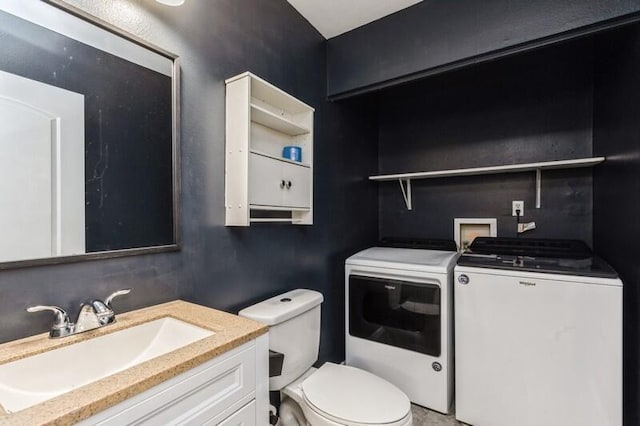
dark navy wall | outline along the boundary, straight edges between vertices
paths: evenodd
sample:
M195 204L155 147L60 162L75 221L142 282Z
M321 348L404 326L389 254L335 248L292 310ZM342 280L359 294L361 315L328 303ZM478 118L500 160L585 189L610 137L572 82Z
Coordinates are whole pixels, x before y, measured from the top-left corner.
M639 18L640 2L631 0L492 0L488 1L466 0L447 1L435 0L426 0L400 12L334 38L328 40L328 96L344 95L354 91L367 90L405 80L415 79L416 75L442 72L452 68L464 66L493 57L546 43L620 21Z
M58 304L74 312L82 299L105 296L110 290L132 286L133 292L115 303L116 311L124 311L181 297L209 306L232 311L281 291L301 287L317 289L325 294L321 359L343 360L343 325L344 321L343 264L345 257L374 241L377 235L377 191L361 178L376 170L375 123L366 107L357 102L330 104L326 102L326 61L325 40L284 0L247 0L187 1L182 7L170 8L153 2L73 0L69 3L79 5L124 29L179 55L182 66L182 176L183 250L179 252L0 272L0 342L46 330L51 321L47 314L26 314L22 309L33 304ZM316 107L314 225L309 227L268 225L237 229L224 227L224 79L249 70Z
M624 357L624 425L640 425L640 265L637 258L637 249L640 236L640 149L640 114L638 108L640 101L640 26L635 26L604 35L598 40L595 72L594 121L594 154L606 156L608 161L594 170L594 238L595 248L618 272L624 283L623 299Z
M384 91L379 94L379 172L383 174L501 165L588 157L592 156L592 111L593 105L592 40L584 39L487 63ZM398 183L394 181L379 183L380 235L448 238L453 239L453 218L497 218L499 236L516 236L516 220L511 215L511 200L525 200L525 221L536 220L537 229L522 235L527 237L577 238L592 244L592 181L590 168L542 172L542 209L535 209L535 172L412 181L413 195L413 211L406 210Z

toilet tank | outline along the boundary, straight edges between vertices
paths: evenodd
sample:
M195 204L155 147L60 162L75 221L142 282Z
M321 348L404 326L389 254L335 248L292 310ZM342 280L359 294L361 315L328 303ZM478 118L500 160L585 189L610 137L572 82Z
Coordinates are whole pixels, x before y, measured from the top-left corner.
M321 304L323 300L323 295L317 291L302 289L297 289L271 298L241 310L238 315L269 325L269 346L270 350L284 354L284 360L281 375L270 378L270 390L279 390L295 380L308 370L318 359L320 335Z

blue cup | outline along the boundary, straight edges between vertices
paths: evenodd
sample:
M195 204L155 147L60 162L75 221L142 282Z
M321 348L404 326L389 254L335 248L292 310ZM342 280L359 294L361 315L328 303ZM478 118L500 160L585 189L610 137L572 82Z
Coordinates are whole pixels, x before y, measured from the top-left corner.
M302 151L300 146L286 146L283 148L283 152L282 154L283 158L293 161L301 162L301 157Z

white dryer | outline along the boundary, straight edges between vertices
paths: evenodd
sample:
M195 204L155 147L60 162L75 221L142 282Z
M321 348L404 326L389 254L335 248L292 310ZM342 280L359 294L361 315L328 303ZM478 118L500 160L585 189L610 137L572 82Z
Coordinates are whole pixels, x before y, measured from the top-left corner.
M456 417L465 423L476 426L562 426L569 425L592 426L622 426L622 283L613 269L589 250L581 241L497 238L476 238L468 252L462 255L455 270Z
M458 256L458 252L422 249L389 247L373 247L358 253L346 260L345 277L346 311L346 364L366 370L396 385L415 403L443 413L449 413L453 394L453 357L452 296L453 270Z

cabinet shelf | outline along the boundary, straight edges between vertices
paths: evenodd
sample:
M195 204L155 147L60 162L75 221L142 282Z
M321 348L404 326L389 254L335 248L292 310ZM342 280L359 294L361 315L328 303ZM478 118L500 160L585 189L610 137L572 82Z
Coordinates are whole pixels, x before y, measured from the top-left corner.
M282 211L289 212L293 211L300 212L306 212L310 211L310 208L302 207L287 207L267 205L262 205L250 204L250 210L271 211Z
M269 128L273 129L290 136L295 136L311 132L310 130L295 123L285 117L272 112L254 103L251 103L251 121Z
M250 221L252 223L293 223L295 219L289 218L251 218Z
M369 176L369 180L376 181L389 181L398 180L400 184L403 196L408 210L412 210L411 195L411 179L422 179L483 175L536 171L536 208L540 208L541 200L541 170L562 169L592 167L605 161L606 157L592 157L585 158L553 161L507 165L482 167L419 172L379 175Z
M253 149L249 151L254 154L269 158L291 164L301 167L310 168L310 165L300 162L291 160L273 155L259 150Z

